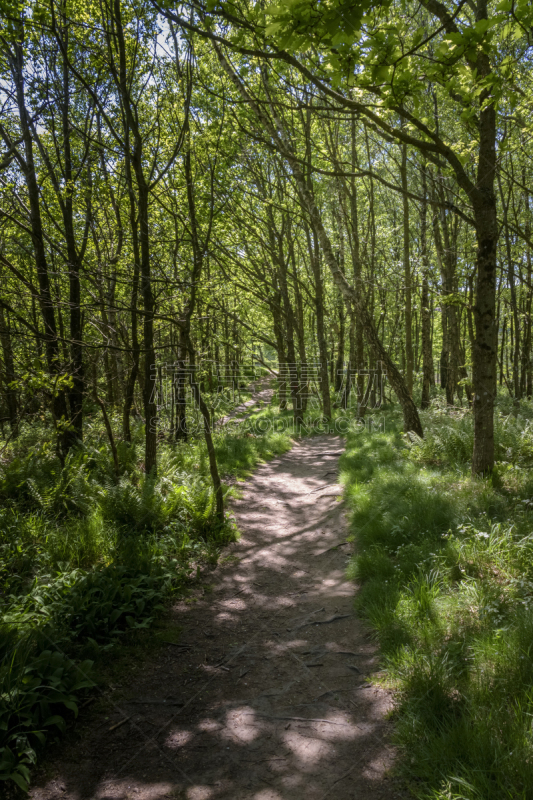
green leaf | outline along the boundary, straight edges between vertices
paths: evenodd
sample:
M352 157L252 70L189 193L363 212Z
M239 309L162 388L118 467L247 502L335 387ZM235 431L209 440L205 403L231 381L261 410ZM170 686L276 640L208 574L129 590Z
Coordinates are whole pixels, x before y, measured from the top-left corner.
M9 775L5 777L0 774L0 779L4 780L9 779L13 781L22 791L27 792L29 788L29 781L25 780L19 772L14 772Z
M46 720L43 724L44 727L55 726L59 727L61 731L64 731L66 727L66 723L64 718L59 715L53 715Z

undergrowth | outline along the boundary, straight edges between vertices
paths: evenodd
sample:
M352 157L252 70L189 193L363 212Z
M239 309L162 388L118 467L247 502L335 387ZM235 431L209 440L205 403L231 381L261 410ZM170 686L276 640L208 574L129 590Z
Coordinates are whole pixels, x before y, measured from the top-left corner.
M71 451L62 464L57 457L49 428L34 425L22 428L19 438L3 450L0 476L0 781L11 781L23 790L28 788L31 767L47 741L61 734L70 720L77 715L80 698L96 684L95 665L127 637L148 628L172 595L183 590L189 580L204 566L216 565L221 548L237 536L232 519L222 526L216 522L207 455L203 441L196 438L187 443L161 443L157 477L144 475L142 460L143 430L138 426L132 443L118 442L119 476L115 472L111 454L98 420L88 421L84 443ZM269 424L247 433L237 426L216 432L215 443L220 470L226 482L246 476L259 461L290 449L290 437ZM276 410L267 407L255 417L276 420Z
M427 800L492 800L533 798L533 432L530 409L526 403L518 416L500 408L496 426L497 467L490 480L473 479L468 472L472 449L472 419L466 410L447 410L437 403L423 415L425 439L413 442L402 434L393 414L387 419L384 432L352 431L341 464L356 546L349 573L361 586L356 603L375 631L380 644L386 682L396 688L395 731L401 753L400 766L415 797Z

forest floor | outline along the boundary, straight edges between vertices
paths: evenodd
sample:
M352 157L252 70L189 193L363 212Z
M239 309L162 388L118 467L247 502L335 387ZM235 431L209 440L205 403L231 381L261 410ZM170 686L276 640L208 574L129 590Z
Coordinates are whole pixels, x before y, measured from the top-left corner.
M164 636L175 643L155 648L152 657L139 659L105 694L105 701L91 704L83 711L74 736L62 743L34 779L31 800L108 800L180 798L187 800L295 800L404 798L405 794L388 772L394 761L394 749L389 742L391 695L370 681L378 668L376 650L366 627L353 613L354 584L345 579L349 553L340 484L335 483L343 441L336 436L315 436L294 444L293 450L260 466L231 503L242 538L228 548L218 567L172 608Z

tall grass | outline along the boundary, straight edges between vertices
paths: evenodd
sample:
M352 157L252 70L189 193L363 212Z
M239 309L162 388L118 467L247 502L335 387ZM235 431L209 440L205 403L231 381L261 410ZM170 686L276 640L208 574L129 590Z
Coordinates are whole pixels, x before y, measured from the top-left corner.
M381 649L385 680L396 689L395 730L401 754L400 767L415 796L427 800L494 800L533 797L533 465L529 419L500 412L496 428L498 463L493 480L472 479L469 472L472 436L471 418L465 413L450 412L437 408L425 413L425 440L411 443L391 421L387 433L352 432L341 464L357 552L350 565L350 575L361 584L356 604L374 629Z

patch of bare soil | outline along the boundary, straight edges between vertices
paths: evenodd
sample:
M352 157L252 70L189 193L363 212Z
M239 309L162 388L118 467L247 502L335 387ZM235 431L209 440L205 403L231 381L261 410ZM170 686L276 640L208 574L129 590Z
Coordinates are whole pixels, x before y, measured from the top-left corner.
M319 436L295 445L292 451L260 467L243 487L242 497L232 504L243 538L229 549L230 556L212 575L213 585L193 602L180 601L173 610L173 621L182 629L181 646L171 645L136 673L136 683L115 692L107 719L95 710L84 717L81 744L68 744L47 772L54 775L31 790L32 800L108 800L180 798L187 800L297 800L401 798L405 796L388 773L395 755L388 739L391 724L384 718L392 703L389 695L370 681L377 667L374 647L364 627L353 613L354 586L344 578L349 549L336 470L343 443L339 437Z

